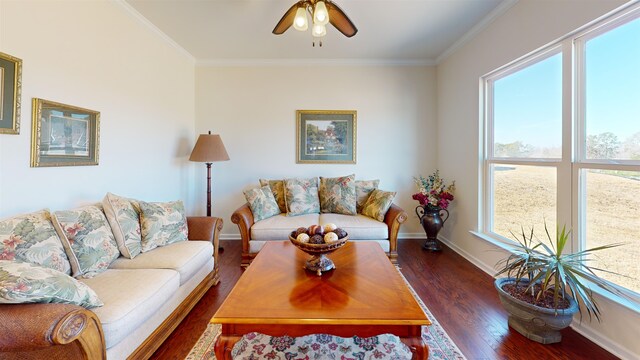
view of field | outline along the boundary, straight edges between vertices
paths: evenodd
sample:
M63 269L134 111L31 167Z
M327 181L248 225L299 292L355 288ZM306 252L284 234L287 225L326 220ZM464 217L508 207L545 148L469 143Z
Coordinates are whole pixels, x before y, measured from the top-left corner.
M619 276L601 272L598 275L634 291L640 294L640 179L640 174L636 172L629 172L618 174L610 174L593 171L587 171L587 248L616 243L626 243L622 246L597 252L589 265L626 275ZM555 168L534 166L496 166L494 174L495 191L494 206L494 226L493 231L509 238L513 238L509 231L517 234L521 233L521 224L528 233L532 224L537 238L547 242L543 222L545 218L553 239L555 240L556 194Z

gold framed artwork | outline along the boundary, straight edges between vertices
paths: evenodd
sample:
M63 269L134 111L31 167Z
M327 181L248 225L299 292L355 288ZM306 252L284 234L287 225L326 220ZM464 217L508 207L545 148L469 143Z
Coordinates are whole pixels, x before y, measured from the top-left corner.
M21 90L22 60L7 54L0 52L0 134L19 134L21 102Z
M356 164L356 132L357 112L353 110L296 110L297 122L297 139L296 143L297 163L327 163L334 164L345 163Z
M99 143L99 130L100 112L41 99L33 98L31 167L71 166L98 165Z

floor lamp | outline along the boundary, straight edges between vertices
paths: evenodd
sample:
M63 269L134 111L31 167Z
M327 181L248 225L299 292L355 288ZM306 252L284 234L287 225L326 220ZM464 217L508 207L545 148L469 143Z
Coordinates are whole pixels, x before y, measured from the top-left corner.
M198 139L193 149L189 159L190 161L206 163L207 171L207 216L211 216L211 167L213 162L224 161L230 160L220 136L216 134L211 134L211 130L207 134L201 134ZM218 249L222 250L222 246Z

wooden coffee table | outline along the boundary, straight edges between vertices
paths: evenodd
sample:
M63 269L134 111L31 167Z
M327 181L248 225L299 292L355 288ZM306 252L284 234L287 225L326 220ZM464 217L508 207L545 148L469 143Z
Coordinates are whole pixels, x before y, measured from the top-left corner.
M426 315L412 295L405 282L377 243L365 241L349 242L344 247L329 255L336 265L336 269L319 276L302 268L309 256L287 241L267 243L241 277L210 322L222 324L222 332L214 346L217 359L230 359L232 346L246 333L257 332L273 336L289 335L295 337L319 333L325 333L343 337L359 336L366 337L389 333L397 335L414 352L414 359L428 359L428 348L421 336L421 326L431 324Z

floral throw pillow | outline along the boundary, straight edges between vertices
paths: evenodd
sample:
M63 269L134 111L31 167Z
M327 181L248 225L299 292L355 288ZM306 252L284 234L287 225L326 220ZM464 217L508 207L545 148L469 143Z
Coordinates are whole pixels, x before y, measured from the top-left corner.
M356 215L356 189L355 174L347 176L334 178L326 178L320 177L319 191L320 209L322 213L330 213L350 215Z
M391 205L396 194L396 192L391 192L383 191L376 189L370 193L369 197L363 207L362 211L362 215L367 216L382 222L384 219L387 212Z
M277 203L281 213L286 213L286 205L284 191L284 180L272 180L260 179L259 181L261 186L269 185Z
M272 191L269 185L265 185L260 188L247 190L244 193L246 199L249 204L255 221L259 221L281 213Z
M89 308L103 306L102 302L91 288L66 274L52 269L18 261L10 261L0 260L0 303L7 304L32 303L60 303L73 304Z
M316 178L302 179L298 178L284 179L285 195L287 210L287 216L294 216L306 214L319 213L320 211L320 207L318 195L318 179Z
M0 260L17 260L32 263L56 270L66 274L71 274L71 269L70 264L62 243L52 224L50 214L48 210L42 210L40 211L15 217L0 221Z
M106 270L111 263L118 258L120 254L113 234L101 207L97 205L92 205L72 210L54 212L54 224L70 259L74 277L90 278Z
M118 196L108 192L102 201L105 214L113 232L119 251L124 257L132 259L141 252L141 233L139 213L140 209L137 201Z
M139 202L141 213L141 233L142 237L141 248L141 252L146 252L160 246L164 246L176 242L188 240L188 230L184 206L182 201L176 201L161 203L149 203L141 201Z
M357 205L356 203L357 213L361 213L364 205L369 196L372 191L378 188L379 184L379 180L356 180L356 197Z

